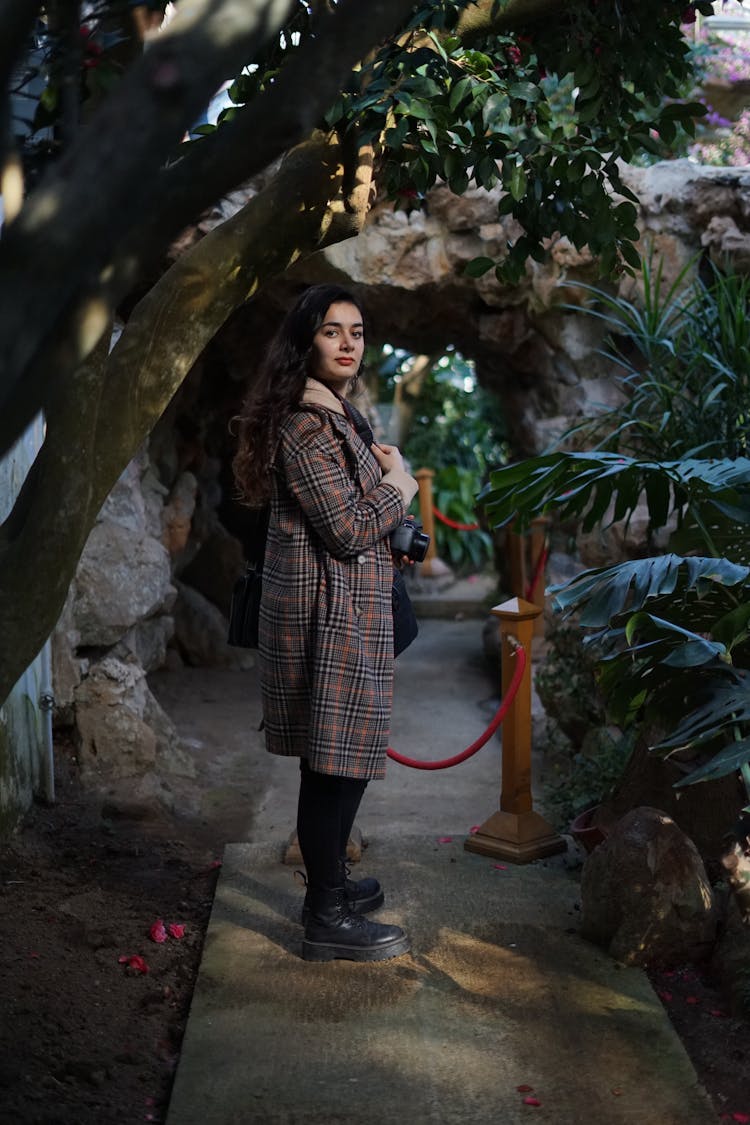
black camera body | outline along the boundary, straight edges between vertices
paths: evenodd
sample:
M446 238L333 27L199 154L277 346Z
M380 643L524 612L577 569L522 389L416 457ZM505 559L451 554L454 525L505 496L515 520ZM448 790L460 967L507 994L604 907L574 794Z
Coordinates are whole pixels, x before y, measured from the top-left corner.
M390 538L391 551L395 555L406 556L411 562L422 562L426 555L430 542L430 537L423 532L421 523L414 520L407 520L393 531Z

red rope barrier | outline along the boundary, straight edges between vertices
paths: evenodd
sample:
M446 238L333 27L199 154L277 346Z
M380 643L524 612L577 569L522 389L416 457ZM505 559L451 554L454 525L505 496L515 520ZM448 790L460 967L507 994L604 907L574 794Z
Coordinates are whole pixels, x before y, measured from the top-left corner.
M447 526L457 530L468 531L479 530L480 523L466 524L454 521L440 512L437 508L433 506L433 513L437 519Z
M502 702L490 724L482 735L466 749L453 757L441 760L423 761L406 757L389 748L387 752L388 757L399 764L417 769L434 770L452 767L468 759L486 744L502 723L517 693L526 668L527 658L525 650L520 646L513 651L516 657L516 666L506 697Z
M526 590L525 597L527 601L531 601L540 578L544 571L549 553L547 546L545 546L540 553L538 558L533 576Z

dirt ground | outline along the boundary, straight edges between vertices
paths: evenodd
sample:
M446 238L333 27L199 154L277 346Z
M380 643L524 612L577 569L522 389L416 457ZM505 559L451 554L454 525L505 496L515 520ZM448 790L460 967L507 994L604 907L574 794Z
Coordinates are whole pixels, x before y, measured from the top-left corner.
M0 850L0 1121L5 1125L118 1125L164 1121L211 906L223 841L212 835L219 830L162 816L135 821L108 816L80 790L73 757L64 743L57 748L58 800L54 807L35 806L12 841ZM750 1043L747 1025L729 1016L724 1002L696 966L683 966L651 978L715 1106L718 1120L750 1123ZM149 930L158 921L180 927L160 943L153 940ZM141 957L149 971L127 959Z

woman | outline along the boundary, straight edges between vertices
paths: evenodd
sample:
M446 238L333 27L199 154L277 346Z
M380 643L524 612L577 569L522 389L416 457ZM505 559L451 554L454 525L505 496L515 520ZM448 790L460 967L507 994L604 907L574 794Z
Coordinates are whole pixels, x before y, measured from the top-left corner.
M264 570L259 642L263 707L267 749L276 754L299 756L301 772L297 832L307 874L302 955L306 960L321 961L343 958L367 962L395 957L409 950L408 938L400 927L377 924L363 916L383 903L383 893L377 879L349 880L345 864L346 846L368 780L384 778L392 699L393 651L391 590L393 572L389 536L402 522L418 485L405 470L397 447L362 442L346 411L345 396L360 369L364 348L364 317L355 297L336 286L322 285L306 289L283 320L239 420L239 446L233 467L244 499L250 506L271 502Z

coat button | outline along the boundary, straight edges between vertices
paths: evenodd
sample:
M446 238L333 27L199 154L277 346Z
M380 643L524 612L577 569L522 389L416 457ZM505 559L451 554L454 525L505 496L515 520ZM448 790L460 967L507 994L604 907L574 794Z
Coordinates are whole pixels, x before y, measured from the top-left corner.
M357 562L360 566L361 565L365 564L366 560L366 556L364 554L360 554L357 558Z

